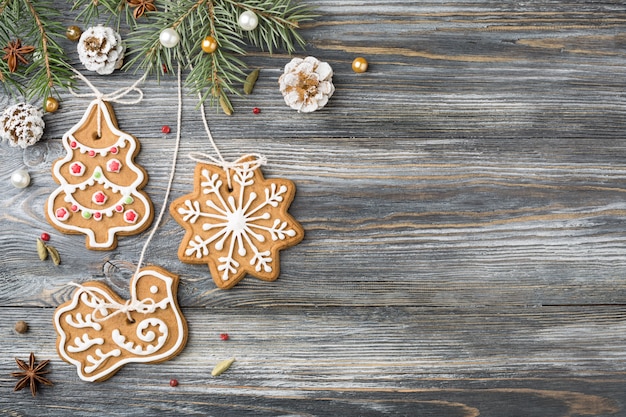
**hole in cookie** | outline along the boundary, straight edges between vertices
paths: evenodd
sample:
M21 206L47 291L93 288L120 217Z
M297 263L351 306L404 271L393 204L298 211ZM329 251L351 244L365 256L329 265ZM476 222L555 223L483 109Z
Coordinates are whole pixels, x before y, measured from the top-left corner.
M127 322L130 324L136 323L135 322L135 320L131 318L127 318Z
M98 132L93 132L92 135L92 139L97 140L102 138L102 135L97 133Z

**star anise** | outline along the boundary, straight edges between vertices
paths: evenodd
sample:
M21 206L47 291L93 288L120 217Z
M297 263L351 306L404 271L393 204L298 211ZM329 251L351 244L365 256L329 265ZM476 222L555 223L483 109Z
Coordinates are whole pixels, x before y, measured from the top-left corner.
M24 57L24 55L31 53L36 49L32 46L26 45L22 46L20 38L14 41L9 41L8 45L2 50L6 53L5 54L2 59L8 62L9 71L13 73L16 71L18 65L18 61L24 64L28 64L28 61Z
M156 11L157 9L154 4L154 0L127 0L128 6L135 8L133 15L136 20L143 15L147 11Z
M33 353L30 353L29 363L27 364L23 361L15 357L17 364L22 371L20 372L12 372L11 375L15 377L21 378L15 386L14 391L19 391L29 385L32 395L35 396L37 391L37 383L41 383L47 385L53 385L53 382L42 376L50 372L42 369L51 361L47 360L43 361L38 364L35 363L35 357Z

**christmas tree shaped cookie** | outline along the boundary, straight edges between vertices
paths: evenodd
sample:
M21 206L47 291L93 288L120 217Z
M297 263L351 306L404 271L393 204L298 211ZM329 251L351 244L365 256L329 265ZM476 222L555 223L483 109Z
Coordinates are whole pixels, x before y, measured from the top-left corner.
M247 273L266 281L275 281L279 274L279 250L296 245L304 238L304 229L287 211L295 195L295 185L287 179L264 179L260 169L251 162L245 162L230 170L232 189L228 187L227 173L221 167L200 163L196 167L194 181L195 189L192 193L179 198L170 204L170 214L186 231L178 252L179 259L186 263L207 263L217 286L223 289L234 287Z
M136 138L118 129L114 113L109 103L95 100L89 106L82 119L62 137L62 143L68 155L53 163L52 172L54 178L60 185L50 196L46 205L46 215L51 225L61 232L71 234L86 234L86 247L96 250L108 250L117 247L117 236L137 234L149 227L153 217L152 203L141 189L147 182L147 174L142 168L134 163L134 158L139 151L140 145Z

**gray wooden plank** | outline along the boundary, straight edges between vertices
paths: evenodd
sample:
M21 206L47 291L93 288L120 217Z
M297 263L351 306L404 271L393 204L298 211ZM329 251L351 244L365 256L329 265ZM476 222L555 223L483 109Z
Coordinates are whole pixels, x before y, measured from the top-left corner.
M25 391L0 395L0 411L31 415L60 414L87 415L98 409L107 409L107 415L141 415L149 412L176 415L408 415L418 412L422 415L509 416L577 415L606 416L623 411L626 368L623 349L625 309L610 307L557 307L502 309L330 308L323 309L275 308L257 309L199 308L183 309L190 326L189 343L179 357L158 365L128 365L111 379L101 383L85 383L78 379L75 368L57 358L51 321L53 309L11 308L1 308L0 332L4 340L0 350L2 358L26 357L32 349L41 360L50 358L54 387L44 387L35 400ZM7 376L15 366L9 359L0 362L0 384L6 392L16 380ZM237 360L230 370L215 379L209 373L218 360L236 356ZM13 320L27 319L32 331L20 336L12 331ZM228 332L231 339L225 342L219 339L220 332ZM169 379L178 378L180 385L171 389Z
M273 284L247 278L231 291L216 291L205 266L182 265L175 257L182 230L167 215L147 253L146 260L182 275L179 299L190 325L189 345L177 359L159 365L128 367L104 384L86 384L55 354L52 309L70 296L69 281L102 280L122 295L128 295L128 281L148 233L121 239L118 250L103 253L85 250L82 236L51 235L64 261L58 268L37 259L34 240L43 231L51 231L42 213L45 200L55 187L49 168L63 153L59 139L82 115L88 101L64 94L60 112L48 116L44 140L23 152L0 144L0 336L0 414L29 415L145 415L287 416L292 415L608 416L624 414L624 276L626 271L623 203L626 154L624 104L626 6L620 1L585 2L379 1L319 0L320 17L303 28L306 52L332 64L336 93L323 111L305 115L290 111L283 102L276 82L289 55L266 55L251 48L245 62L262 70L253 96L233 98L236 113L230 118L212 109L207 111L213 135L225 156L233 158L248 152L261 152L270 159L264 175L291 178L299 189L290 211L306 227L306 240L281 254L281 277ZM174 136L160 133L161 124L176 125L176 80L171 76L158 85L151 79L142 86L145 96L141 106L114 105L121 128L141 139L143 149L137 160L151 175L146 190L159 210L163 200ZM189 193L194 165L187 152L210 149L192 96L186 95L183 116L183 141L171 198ZM25 358L32 349L40 359L50 359L54 383L33 400L26 391L11 394L15 356ZM139 76L117 73L104 77L88 76L105 93L127 86ZM30 188L16 191L8 182L11 172L26 166L34 179ZM231 355L239 359L230 371L215 380L208 375L215 362ZM354 75L349 64L359 54L370 60L369 72ZM10 329L22 317L31 322L32 332L18 336ZM71 42L62 41L77 67L81 68ZM173 376L182 382L175 390L167 384ZM232 335L228 343L218 340L224 330ZM0 95L0 108L13 101Z

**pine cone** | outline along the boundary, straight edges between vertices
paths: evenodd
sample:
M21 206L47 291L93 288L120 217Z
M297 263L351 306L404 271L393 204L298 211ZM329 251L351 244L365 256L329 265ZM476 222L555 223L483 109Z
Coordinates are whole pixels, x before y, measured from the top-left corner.
M324 107L334 92L335 88L332 82L333 71L329 64L310 56L304 59L299 58L295 58L285 66L284 73L279 79L280 90L284 97L286 104L299 112L312 112Z
M77 48L80 60L87 69L91 71L95 71L99 74L104 75L112 73L115 69L119 69L122 65L124 56L125 48L120 35L116 31L109 27L100 25L91 27L84 31L79 40Z
M0 117L0 136L3 140L7 140L11 146L25 148L34 144L42 137L46 123L42 120L43 112L34 106L26 103L20 103L6 108Z

